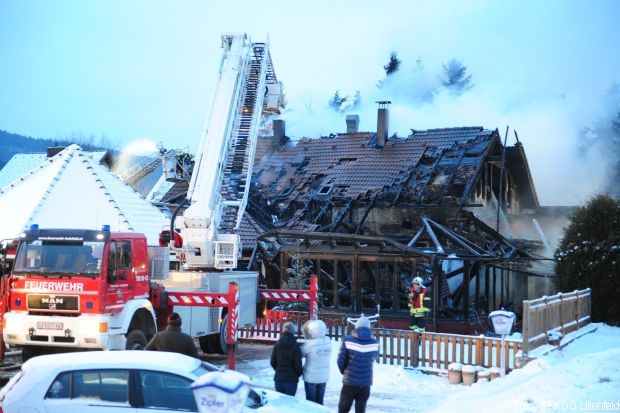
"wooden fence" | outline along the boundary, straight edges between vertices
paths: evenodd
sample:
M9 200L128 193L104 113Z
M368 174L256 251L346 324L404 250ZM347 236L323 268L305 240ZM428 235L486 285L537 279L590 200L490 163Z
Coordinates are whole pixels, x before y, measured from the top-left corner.
M588 289L566 293L559 293L555 295L532 300L524 300L523 305L523 327L522 331L523 357L527 359L529 351L548 342L547 333L552 332L558 332L564 335L580 328L591 322L591 290Z
M500 367L502 353L504 354L506 368L510 370L518 366L517 355L521 348L521 340L505 340L504 350L502 352L500 339L482 336L471 336L433 332L419 333L403 330L379 329L373 329L374 337L380 342L379 361L384 364L398 364L404 366L434 368L447 371L449 364L455 362L486 367Z
M449 364L453 362L489 367L499 367L502 353L501 340L497 338L428 332L420 334L413 331L373 328L373 335L379 342L379 363L394 365L396 364L405 367L421 367L447 370ZM257 320L256 326L239 329L239 339L251 339L276 340L280 335L283 324L288 321L295 323L298 328L298 337L301 338L301 327L309 318L307 313L270 311L265 317ZM347 325L346 316L339 315L333 316L321 314L320 318L326 323L328 336L336 341L340 341L350 332L352 325ZM521 342L516 340L505 340L504 354L506 369L512 369L518 366L516 360L517 354L521 348Z
M270 339L277 340L280 336L284 322L293 322L297 327L297 337L302 339L302 327L305 322L309 320L309 314L306 312L290 311L268 311L263 318L257 318L255 327L239 328L239 338L251 338ZM327 335L334 340L339 341L348 334L346 316L342 315L335 315L321 314L320 319L325 322L327 329Z

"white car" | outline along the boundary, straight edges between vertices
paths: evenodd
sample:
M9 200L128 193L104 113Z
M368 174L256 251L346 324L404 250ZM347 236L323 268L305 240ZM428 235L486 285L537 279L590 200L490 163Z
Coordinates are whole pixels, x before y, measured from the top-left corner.
M103 413L159 413L175 411L198 412L196 402L190 386L196 379L206 373L219 370L217 367L194 358L174 353L150 351L93 351L87 352L57 354L35 357L24 363L21 369L0 391L0 413L80 413L84 412ZM302 411L306 413L329 412L325 407L302 399L255 387L251 388L243 412L289 412Z

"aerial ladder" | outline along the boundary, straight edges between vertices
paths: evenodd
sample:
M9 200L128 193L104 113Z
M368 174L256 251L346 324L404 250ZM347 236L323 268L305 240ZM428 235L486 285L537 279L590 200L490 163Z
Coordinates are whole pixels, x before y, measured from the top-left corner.
M195 270L223 270L236 268L241 246L239 236L233 232L239 226L247 203L259 125L261 117L279 113L283 105L282 90L273 70L268 43L252 43L246 34L222 35L223 56L220 66L219 77L209 117L205 126L190 180L186 204L190 204L177 221L183 240L182 247L177 249L177 253L182 256L183 268Z

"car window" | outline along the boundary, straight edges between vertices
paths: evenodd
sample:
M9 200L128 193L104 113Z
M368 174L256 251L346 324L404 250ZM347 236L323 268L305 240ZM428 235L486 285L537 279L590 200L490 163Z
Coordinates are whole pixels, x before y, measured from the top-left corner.
M73 398L84 398L115 402L128 402L128 390L129 372L125 370L112 370L100 371L94 370L92 371L85 371L73 372Z
M128 403L129 373L127 370L89 370L87 371L63 372L56 377L50 386L46 394L46 399L76 398L85 399L90 399L111 402Z
M71 396L70 389L71 372L63 372L57 376L50 386L45 396L46 399L55 399L70 398Z
M168 409L172 411L184 411L197 412L197 407L191 387L193 380L177 375L167 373L152 371L140 371L140 381L144 407L149 408Z

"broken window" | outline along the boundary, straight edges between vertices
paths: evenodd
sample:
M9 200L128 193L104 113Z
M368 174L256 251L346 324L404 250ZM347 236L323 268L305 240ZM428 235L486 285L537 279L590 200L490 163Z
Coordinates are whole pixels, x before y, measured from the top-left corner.
M330 193L333 187L333 184L328 184L326 185L322 185L319 189L317 193L319 195L326 195Z

